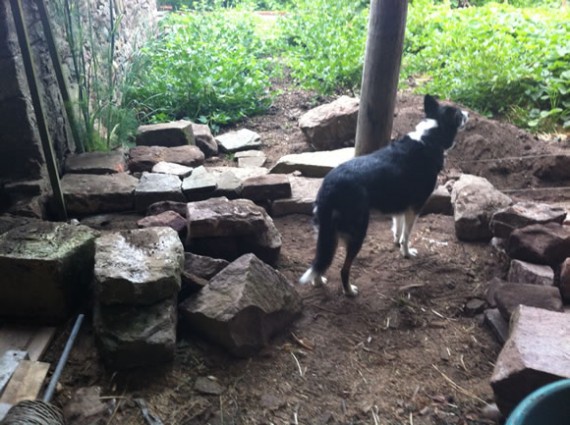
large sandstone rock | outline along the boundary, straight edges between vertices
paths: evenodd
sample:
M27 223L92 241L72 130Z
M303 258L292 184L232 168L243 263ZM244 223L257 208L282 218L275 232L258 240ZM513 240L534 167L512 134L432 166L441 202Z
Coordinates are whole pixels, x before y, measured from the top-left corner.
M253 253L266 262L273 265L278 261L281 245L281 237L271 218L263 208L246 199L229 200L223 197L188 203L187 208L188 229L186 245L191 252L216 258L223 258L231 261L246 253Z
M176 330L177 320L176 297L172 297L144 307L129 305L113 305L107 306L97 303L94 310L93 323L96 339L101 356L106 365L112 369L125 369L144 366L151 366L173 360L176 346Z
M299 126L311 145L317 150L332 150L348 146L350 144L354 145L359 106L359 100L346 96L342 96L331 103L319 106L309 111L299 118Z
M170 147L188 145L195 145L192 122L183 120L173 122L156 124L144 125L139 126L136 137L136 146L161 146Z
M181 318L194 330L201 333L211 340L221 345L237 356L251 356L268 344L270 339L292 323L302 310L302 301L292 285L278 272L250 253L239 258L216 275L205 288L194 297L183 302L180 307Z
M507 252L511 258L517 259L533 263L557 266L570 256L570 230L566 226L562 226L556 223L530 225L513 231L508 239L506 249Z
M180 277L184 261L184 252L182 244L176 232L170 228L163 227L144 229L104 234L96 241L95 272L95 289L100 303L106 305L117 304L140 305L150 305L162 300L175 297L181 286Z
M514 229L520 228L532 224L545 224L551 222L562 224L567 214L563 208L557 207L542 203L524 202L518 202L518 203L498 211L491 217L490 227L494 236L502 238L507 238Z
M294 214L299 214L312 215L317 193L322 183L323 179L319 178L310 178L299 176L289 175L292 193L290 198L278 199L274 200L271 206L271 216L276 217Z
M126 173L116 173L118 174L106 175L66 174L61 180L61 186L68 213L71 215L91 215L109 212L115 212L132 210L134 206L134 192L135 188L138 183L138 179Z
M454 185L451 196L451 201L454 207L454 212L455 228L458 239L466 241L487 241L492 238L492 234L489 228L490 219L494 213L498 210L506 207L513 202L510 198L494 188L494 187L487 179L473 175L463 174Z
M511 319L510 336L497 359L491 381L497 404L503 414L507 416L516 405L526 396L536 389L546 384L562 378L570 378L570 337L570 315L531 307L521 306L516 310Z
M119 151L103 152L91 152L67 156L65 163L65 173L88 174L112 174L125 172L127 169L124 153L120 150Z
M135 199L135 210L138 212L145 212L149 206L157 202L163 201L184 202L186 199L182 191L182 182L178 176L168 174L152 173L143 172L140 180L135 189L134 195Z
M540 265L530 263L518 260L512 260L510 264L507 280L511 282L525 283L552 286L554 283L554 271L550 266Z
M203 164L205 159L205 154L196 146L188 145L174 147L152 146L137 146L130 149L128 163L129 170L134 173L137 172L152 171L153 167L160 162L169 162L191 167L197 167Z
M511 316L514 310L520 305L540 308L552 311L562 311L563 305L560 293L557 287L549 286L544 286L531 284L517 283L505 283L498 288L495 294L495 299L498 308L504 318L508 320Z
M313 152L308 152L297 154L292 154L286 155L280 158L270 171L270 173L276 173L289 174L297 171L306 177L323 177L331 170L342 163L354 157L354 148L350 147L331 151Z
M17 227L0 235L0 275L2 279L0 286L0 310L1 316L37 320L42 324L66 319L73 310L83 302L92 279L95 244L95 232L85 226L77 226L68 224L37 221L33 223Z

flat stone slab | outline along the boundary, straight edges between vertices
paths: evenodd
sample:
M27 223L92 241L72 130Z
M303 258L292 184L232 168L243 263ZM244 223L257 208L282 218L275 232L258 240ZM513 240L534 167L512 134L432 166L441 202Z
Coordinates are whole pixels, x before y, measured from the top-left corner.
M316 152L310 152L286 155L280 158L275 165L269 172L272 173L289 174L298 171L305 177L324 177L330 170L354 157L354 148L350 147L336 150Z
M134 192L135 188L138 183L138 179L126 173L116 173L118 174L106 175L66 174L61 180L61 186L68 214L73 215L92 215L109 212L116 212L133 210L134 206Z
M188 145L194 145L195 142L192 122L184 120L174 121L174 122L144 125L138 127L136 137L136 146L163 146L168 147Z
M156 173L174 175L182 179L192 174L193 168L178 164L164 161L162 161L154 165L152 169L152 173Z
M272 200L291 197L292 193L291 184L287 175L279 174L269 174L262 176L249 178L244 181L241 190L241 197L255 201L270 201Z
M131 172L150 172L154 166L160 162L167 162L174 163L194 168L203 164L205 160L205 155L197 146L189 145L172 147L154 146L138 146L131 148L129 152L128 167Z
M507 281L512 282L535 284L549 286L554 285L554 270L549 266L530 263L518 260L511 260Z
M508 338L509 334L509 324L497 308L485 310L484 315L484 321L486 325L490 328L497 339L501 344L504 344Z
M522 399L533 391L546 384L562 378L570 378L570 337L570 315L531 307L521 306L514 312L511 320L510 335L497 359L491 380L492 386L497 404L504 416L508 416L511 411Z
M72 155L68 156L65 161L65 173L88 174L108 174L121 173L127 171L127 166L124 153L120 151L102 152L91 152Z
M219 135L215 138L221 152L231 153L243 150L249 150L255 148L260 148L262 145L259 134L247 129L241 129L237 131L232 131Z
M288 175L291 187L291 198L279 199L274 200L271 206L271 216L278 217L293 214L299 214L312 215L315 201L319 189L322 184L323 178L311 178L299 176Z
M144 212L151 205L157 202L162 201L184 202L186 199L182 191L182 182L178 176L168 174L150 173L144 172L135 189L134 196L135 210L139 212Z
M93 276L93 263L96 233L87 226L38 221L38 222L21 226L0 235L0 273L3 282L0 286L0 309L2 316L35 320L40 323L55 322L66 319L73 310L82 303L86 295Z
M269 169L262 167L208 167L207 170L214 175L218 176L227 172L230 171L238 178L243 181L249 178L263 176L269 174Z
M167 227L156 227L144 229L108 233L100 237L96 243L95 266L95 281L94 286L100 303L106 305L118 304L139 305L149 305L165 299L174 297L180 289L180 275L184 262L184 249L176 231Z
M563 302L558 288L551 286L544 286L531 284L517 283L504 283L498 288L495 294L495 299L498 308L505 319L509 320L514 310L520 305L535 307L552 311L563 311Z
M100 353L105 364L112 369L126 369L145 366L152 366L172 361L175 356L177 315L176 296L148 306L132 306L118 305L106 306L96 303L94 311L93 322L94 330Z
M217 188L217 178L214 174L209 172L205 167L201 166L195 168L191 175L183 180L182 185L182 190L184 195L188 201L196 201L203 200L211 196Z
M234 158L237 159L238 167L242 168L255 167L261 167L266 163L267 158L264 152L257 150L249 150L245 151L235 152Z
M139 220L137 222L138 227L142 228L157 227L169 227L176 231L180 235L185 234L187 226L187 222L186 218L174 211L168 210L156 215L150 215Z

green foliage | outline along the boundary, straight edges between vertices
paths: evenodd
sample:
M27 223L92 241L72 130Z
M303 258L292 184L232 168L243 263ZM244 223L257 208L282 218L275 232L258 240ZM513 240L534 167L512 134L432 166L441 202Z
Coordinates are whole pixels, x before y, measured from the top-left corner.
M352 90L358 87L361 79L365 44L367 32L368 1L293 0L293 6L287 15L279 21L281 47L284 51L284 63L290 68L292 76L304 87L328 94L340 89Z
M248 14L219 10L210 12L172 14L162 23L160 37L139 52L125 97L126 101L135 106L142 121L162 121L172 119L188 118L215 126L227 124L266 110L271 101L268 92L271 62L265 45L256 33L254 17Z
M509 115L519 123L525 121L527 126L548 130L553 130L556 124L570 125L570 14L556 9L540 8L521 9L506 5L491 3L484 6L452 10L446 5L435 5L417 1L422 7L412 7L409 14L404 53L402 77L414 76L420 81L425 81L420 87L420 92L428 92L449 98L486 113Z
M291 0L158 0L158 6L170 6L176 10L184 9L199 10L215 10L221 8L227 8L246 7L251 10L284 10L291 4Z

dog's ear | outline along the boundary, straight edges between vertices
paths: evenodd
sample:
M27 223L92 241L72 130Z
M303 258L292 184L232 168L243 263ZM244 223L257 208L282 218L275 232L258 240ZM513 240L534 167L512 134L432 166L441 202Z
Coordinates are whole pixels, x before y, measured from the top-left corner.
M424 96L424 110L427 118L436 118L439 108L439 104L436 99L432 96L428 94Z

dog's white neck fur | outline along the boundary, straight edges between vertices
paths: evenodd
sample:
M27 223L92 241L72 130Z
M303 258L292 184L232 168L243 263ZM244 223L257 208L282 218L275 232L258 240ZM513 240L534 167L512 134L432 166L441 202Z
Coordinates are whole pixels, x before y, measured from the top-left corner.
M423 142L422 137L432 129L437 128L438 124L436 120L432 119L424 119L416 126L415 131L408 133L408 135L411 139L421 143Z

